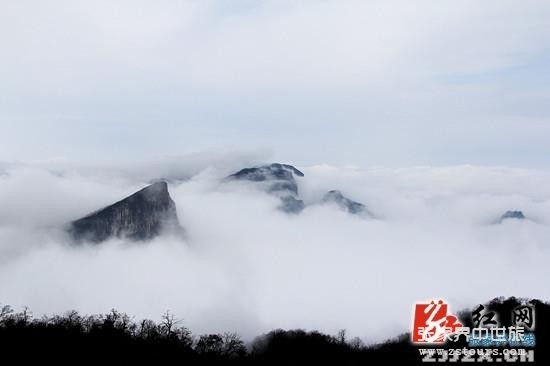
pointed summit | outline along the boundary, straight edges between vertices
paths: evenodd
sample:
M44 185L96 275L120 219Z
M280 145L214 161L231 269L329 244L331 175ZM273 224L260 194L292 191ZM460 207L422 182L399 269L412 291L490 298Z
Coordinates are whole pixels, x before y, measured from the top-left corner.
M76 241L88 241L98 243L114 237L121 238L128 238L134 240L151 240L165 230L182 230L178 221L175 203L169 195L167 183L163 181L158 181L122 200L82 218L72 222L68 230Z

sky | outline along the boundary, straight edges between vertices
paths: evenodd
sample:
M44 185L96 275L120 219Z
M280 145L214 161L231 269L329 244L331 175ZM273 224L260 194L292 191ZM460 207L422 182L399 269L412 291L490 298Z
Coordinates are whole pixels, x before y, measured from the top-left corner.
M140 161L182 156L202 151L261 151L275 160L301 165L330 164L369 167L435 166L465 164L545 169L550 161L550 21L550 3L544 0L466 0L462 1L348 0L289 1L285 0L184 1L104 0L0 1L0 161Z

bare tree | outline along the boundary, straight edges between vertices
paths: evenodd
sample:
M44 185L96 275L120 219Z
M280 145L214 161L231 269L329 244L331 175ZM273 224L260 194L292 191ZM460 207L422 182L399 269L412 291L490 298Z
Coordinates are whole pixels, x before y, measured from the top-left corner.
M357 350L357 351L362 349L365 348L365 344L364 343L359 337L355 337L351 339L348 344L353 350Z
M13 313L13 309L8 305L4 305L0 310L0 321L2 321Z
M177 319L173 313L172 315L168 309L161 317L161 322L159 326L161 334L168 338L173 338L180 339L180 337L187 336L188 330L183 327L179 328L178 325L182 323L183 319Z
M201 335L198 340L195 349L199 353L204 355L217 356L223 354L223 340L221 336L217 334L210 334L208 335Z
M222 339L223 343L222 350L223 355L227 357L232 358L240 357L246 354L246 348L244 343L241 339L238 334L234 333L227 333L227 332L222 335Z
M336 336L336 340L340 343L342 344L346 342L346 329L343 329L339 330Z
M18 321L24 325L26 325L29 323L33 316L33 314L30 310L29 307L25 306L22 312L18 314Z

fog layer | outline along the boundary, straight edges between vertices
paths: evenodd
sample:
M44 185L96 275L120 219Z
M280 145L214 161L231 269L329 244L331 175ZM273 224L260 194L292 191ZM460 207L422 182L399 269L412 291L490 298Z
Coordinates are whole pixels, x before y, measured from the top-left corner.
M132 243L115 239L97 246L71 246L62 230L64 224L89 212L119 200L147 184L151 174L150 166L83 169L65 166L12 164L3 168L0 175L0 303L30 307L36 315L76 309L87 314L116 308L136 317L157 319L169 308L195 333L236 331L248 338L274 328L305 328L334 332L345 327L350 334L373 342L408 330L413 302L434 298L445 298L455 310L498 296L520 296L550 299L550 290L546 284L550 254L550 173L542 171L468 166L374 169L327 166L298 167L306 176L298 179L300 194L308 206L300 215L287 215L277 210L278 199L259 190L251 183L221 181L239 162L229 164L204 164L187 170L182 162L181 179L171 176L169 189L188 237L184 240L166 235L147 243ZM317 204L325 192L337 188L347 196L366 205L378 219L370 220L350 215L334 206ZM496 225L501 214L512 209L522 210L527 220L508 220Z

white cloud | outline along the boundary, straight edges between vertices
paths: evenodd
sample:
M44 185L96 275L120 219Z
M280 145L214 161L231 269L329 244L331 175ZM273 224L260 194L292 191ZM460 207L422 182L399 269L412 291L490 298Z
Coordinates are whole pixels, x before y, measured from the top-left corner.
M73 167L71 175L47 173L43 168L12 168L0 180L0 271L0 301L17 306L29 305L36 314L58 312L73 308L87 313L106 311L114 307L138 317L158 318L167 308L182 318L196 332L235 330L249 337L276 327L320 329L331 333L343 328L372 342L408 329L412 302L436 297L447 298L457 310L494 297L514 295L548 299L550 295L546 288L550 210L550 175L543 171L468 166L400 169L362 169L319 166L302 168L307 175L299 180L301 195L311 205L299 216L288 216L276 210L278 200L246 186L220 184L219 180L226 172L219 168L207 168L189 180L169 187L177 206L179 217L189 236L186 244L164 236L148 244L133 244L113 240L98 247L72 248L67 246L61 234L54 229L76 215L121 197L142 185L123 172L124 179L108 180L104 175L82 174ZM333 207L315 205L325 190L339 188L351 198L365 203L381 220L363 220L339 211ZM520 208L530 220L491 225L504 211Z

